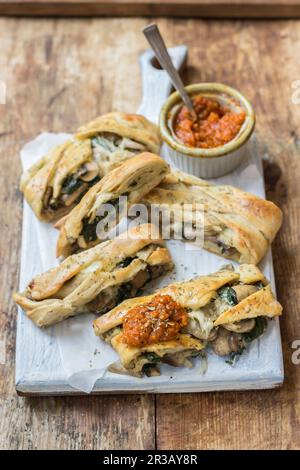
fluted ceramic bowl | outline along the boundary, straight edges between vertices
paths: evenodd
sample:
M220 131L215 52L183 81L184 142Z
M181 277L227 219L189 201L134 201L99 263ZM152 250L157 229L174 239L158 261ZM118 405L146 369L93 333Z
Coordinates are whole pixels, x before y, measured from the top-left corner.
M239 165L246 155L247 151L247 144L255 126L255 117L253 109L250 103L243 95L233 88L223 84L217 83L201 83L187 86L185 89L191 97L198 95L217 100L221 105L225 106L233 111L243 109L246 115L245 120L240 130L234 139L224 145L218 147L207 149L189 147L182 143L177 137L173 131L173 122L176 115L183 103L178 92L174 92L167 100L161 109L159 122L161 135L163 140L167 145L169 156L174 163L176 167L188 173L205 178L213 178L222 176L234 170Z

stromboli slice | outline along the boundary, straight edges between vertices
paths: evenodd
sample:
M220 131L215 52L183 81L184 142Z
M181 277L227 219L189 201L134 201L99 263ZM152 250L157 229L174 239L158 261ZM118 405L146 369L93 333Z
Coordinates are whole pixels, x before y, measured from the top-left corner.
M75 206L76 202L91 186L100 179L100 171L98 166L94 159L90 140L76 141L70 140L65 143L55 147L37 163L24 172L21 178L20 188L35 214L40 220L48 222L55 220L67 213Z
M87 192L80 202L65 218L60 226L60 233L57 245L57 256L61 256L65 257L77 251L88 248L100 242L97 232L97 226L99 222L104 220L105 217L98 215L102 208L111 207L113 216L112 225L117 224L122 217L126 215L126 205L120 203L120 196L126 196L128 209L137 202L163 179L168 170L168 166L165 161L158 156L150 153L143 153L130 159L117 168L113 170Z
M174 205L190 204L194 206L185 212L186 220L192 220L195 226L200 221L196 209L196 204L203 208L204 237L203 246L207 250L229 259L232 259L241 263L252 263L256 264L263 258L280 227L282 222L282 214L280 209L273 203L231 186L227 185L215 185L179 171L171 171L162 182L143 198L143 202L149 206L155 205L164 212L171 210ZM178 232L181 228L182 223L181 212L175 211L171 224L171 232Z
M112 112L101 116L80 127L77 131L76 138L80 140L91 139L93 150L96 159L104 175L126 160L139 153L147 151L158 154L161 142L158 127L141 115L116 112Z
M34 165L22 175L20 188L28 202L39 219L47 222L56 220L71 210L88 190L92 186L110 171L128 159L139 153L146 151L158 153L160 146L160 140L158 128L142 116L115 112L101 116L79 129L78 134L64 144L56 146L45 155L38 163Z
M151 295L127 300L94 321L95 334L110 343L118 352L129 351L132 346L124 345L123 350L120 344L123 327L123 323L134 309L139 306L146 308L157 296L164 297L169 297L187 312L188 322L181 330L179 334L184 334L196 340L201 342L202 347L210 343L216 354L227 355L234 353L240 354L249 342L261 335L264 331L266 324L266 320L281 315L282 307L274 297L268 282L256 265L239 265L235 271L230 264L213 274L169 285ZM121 354L121 360L123 367L127 367L126 359Z
M112 372L127 373L134 376L141 377L145 371L145 367L155 366L158 362L165 362L171 365L181 366L191 366L189 359L192 357L198 356L205 346L203 343L187 334L179 334L175 339L148 345L141 348L128 346L123 339L123 334L119 333L111 338L111 344L114 349L119 355L122 368L115 364L111 365L108 369Z
M168 250L163 245L155 228L148 224L132 228L115 239L104 242L88 250L69 257L58 266L34 278L23 293L14 294L14 301L23 308L30 319L39 326L46 326L51 325L71 316L87 312L102 313L112 308L124 299L132 297L150 280L161 275L173 266Z

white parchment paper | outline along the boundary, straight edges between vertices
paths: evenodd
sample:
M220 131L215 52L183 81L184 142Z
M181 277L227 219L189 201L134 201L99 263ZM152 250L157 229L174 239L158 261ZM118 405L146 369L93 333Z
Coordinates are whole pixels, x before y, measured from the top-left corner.
M107 379L113 374L106 372L107 366L118 359L117 354L106 344L94 335L92 324L95 316L90 314L83 314L67 320L55 326L51 333L57 342L60 354L61 363L66 375L69 385L87 393L91 392L97 379ZM200 379L204 381L215 379L226 376L228 380L241 379L253 370L260 369L262 375L269 373L274 363L274 344L278 345L277 354L281 355L278 340L278 330L273 322L269 327L266 335L261 339L253 343L247 352L243 354L235 368L228 366L223 359L213 355L209 355L209 365L207 373ZM175 262L176 267L173 272L147 285L146 292L150 292L171 282L192 278L197 275L209 273L219 269L222 265L226 264L226 260L201 250L188 249L188 245L179 241L168 241L167 245ZM260 161L256 154L254 142L248 158L241 167L231 174L217 180L218 184L227 183L237 186L260 196L264 198ZM40 222L32 213L30 219L37 236L40 261L38 272L44 271L56 265L58 261L55 257L55 249L58 232L51 225ZM71 137L67 134L57 134L43 133L23 147L21 151L21 158L24 169L28 168L55 145L61 143ZM158 380L177 381L186 380L197 375L199 365L196 359L194 369L172 368L166 365L162 365L162 377ZM273 279L269 253L261 266L267 277ZM140 380L125 376L118 376L119 380L129 388L129 384ZM158 378L144 378L142 381L155 383ZM260 343L264 343L264 352L261 356Z

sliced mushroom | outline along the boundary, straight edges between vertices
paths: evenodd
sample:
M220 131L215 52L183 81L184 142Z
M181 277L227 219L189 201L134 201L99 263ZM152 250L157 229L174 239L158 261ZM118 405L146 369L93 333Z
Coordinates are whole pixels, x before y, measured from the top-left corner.
M70 194L63 194L61 197L61 199L65 206L69 207L70 206L71 206L82 193L85 192L88 187L89 186L85 183L83 183L77 190Z
M142 143L138 142L135 141L128 138L123 138L122 142L123 146L123 148L135 150L139 150L142 151L146 148L145 147Z
M185 357L177 353L178 354L167 354L163 356L162 361L162 362L172 366L174 367L178 367L182 365L183 365L184 361L185 361Z
M232 333L229 335L228 342L230 348L230 352L236 352L240 350L242 345L242 341L241 337L237 334L236 333Z
M211 249L215 251L217 248L217 252L226 257L231 258L235 258L234 257L237 253L237 252L236 248L230 246L223 242L223 241L219 240L217 235L211 236L206 236L205 234L204 239L204 246L211 247Z
M145 371L145 375L148 377L160 376L161 374L158 368L154 366L150 366L152 367L147 367Z
M214 341L217 338L218 332L219 331L215 328L212 330L211 331L207 339L207 341L212 342L210 341Z
M82 181L87 182L89 182L96 178L99 174L99 169L96 163L94 162L87 162L89 163L85 164L85 170L86 170L83 174L79 175L79 177Z
M143 286L144 286L147 281L148 281L150 276L147 270L140 270L131 281L132 286L135 292Z
M108 288L98 294L91 302L90 301L87 305L89 311L95 313L99 314L103 314L108 311L115 307L116 303L116 298L118 290L118 286L114 286L110 288Z
M226 356L232 352L236 352L240 350L242 346L242 340L241 336L236 333L231 332L221 327L218 331L218 335L216 339L210 343L215 353L220 356Z
M242 284L240 285L232 286L232 287L236 293L237 301L239 302L241 301L250 295L256 292L258 289L256 286L247 284L243 285Z
M239 333L245 333L251 331L255 326L255 319L250 319L248 320L244 320L237 323L230 323L223 325L223 329L224 328L229 331Z
M155 266L148 266L148 270L150 274L151 279L154 279L161 276L164 272L165 271L165 267L162 265L157 265Z

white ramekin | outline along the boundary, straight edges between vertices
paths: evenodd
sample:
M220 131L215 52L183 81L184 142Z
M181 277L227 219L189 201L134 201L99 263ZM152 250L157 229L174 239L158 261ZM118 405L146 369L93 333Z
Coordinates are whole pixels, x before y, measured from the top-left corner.
M247 152L247 144L255 126L255 117L253 109L248 100L236 90L228 86L218 83L202 83L184 87L190 96L201 95L205 97L212 98L233 109L236 105L241 108L246 112L246 117L239 133L233 140L222 146L210 149L192 148L184 145L175 135L172 131L172 117L178 107L182 102L178 92L172 93L163 106L160 113L160 130L163 141L167 144L169 156L174 163L176 167L188 173L205 178L213 178L222 176L232 171L240 164Z

